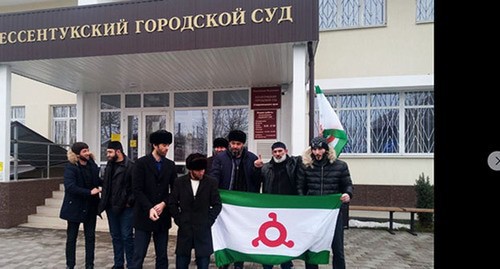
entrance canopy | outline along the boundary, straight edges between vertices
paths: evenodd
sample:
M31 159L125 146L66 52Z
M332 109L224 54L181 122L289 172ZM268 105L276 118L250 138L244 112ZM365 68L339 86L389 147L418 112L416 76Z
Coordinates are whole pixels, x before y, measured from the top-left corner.
M0 64L9 65L13 73L73 92L92 92L163 91L270 86L293 83L293 45L312 41L314 50L318 41L318 1L288 0L212 0L208 1L194 0L136 1L6 14L0 14Z

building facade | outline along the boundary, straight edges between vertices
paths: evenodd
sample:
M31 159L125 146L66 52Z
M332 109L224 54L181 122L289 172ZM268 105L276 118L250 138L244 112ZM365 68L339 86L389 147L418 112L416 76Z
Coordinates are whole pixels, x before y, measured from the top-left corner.
M193 27L202 26L214 35L205 42L216 46L167 43L173 46L186 46L165 53L157 52L131 54L124 56L116 52L94 56L78 57L71 63L64 57L51 61L40 59L32 69L44 70L68 67L78 70L82 77L76 77L71 73L65 79L37 73L40 81L53 81L54 87L24 78L33 76L13 71L11 82L11 117L21 116L24 105L25 124L50 139L64 144L79 140L85 140L98 154L99 161L104 162L104 147L109 140L120 140L127 148L128 155L136 159L149 151L146 139L149 133L163 127L174 134L174 143L168 157L182 165L187 154L196 151L210 155L213 138L226 135L231 128L241 128L249 134L248 148L266 158L270 158L270 145L278 139L290 146L292 155L300 155L309 143L309 89L310 77L323 90L340 117L349 140L340 157L349 163L359 204L378 203L382 196L398 202L401 195L412 195L412 186L422 172L434 182L434 9L432 0L399 1L395 0L319 0L313 7L318 8L319 41L312 40L312 46L305 40L273 44L266 37L280 34L263 30L258 44L238 45L237 40L225 40L235 46L217 47L215 27L207 29L207 23L218 23L219 29L234 9L219 11L219 21L204 20L216 12L208 6L198 13L200 20L193 22ZM66 12L83 5L105 11L109 2L130 3L134 1L88 1L12 1L12 5L0 6L0 13L21 12L44 9L61 9ZM267 6L264 1L250 17L261 26L282 11L281 18L286 19L287 4L273 4ZM155 20L138 16L134 23L141 26L142 34L158 34L161 22L165 28L175 27L176 20ZM263 109L254 109L261 91L268 91L273 98ZM12 64L0 63L6 69L31 71L19 63ZM112 16L99 23L119 22L120 18ZM307 64L314 59L314 78ZM55 96L39 96L42 92L56 92ZM133 69L125 74L108 70ZM97 45L87 51L107 50ZM305 8L292 1L292 9ZM80 30L82 35L92 35L91 31ZM183 18L180 12L168 18ZM189 36L193 31L187 29L181 33ZM275 24L280 26L288 23L284 20ZM8 36L3 36L4 43L9 43ZM279 108L268 107L278 102ZM38 97L23 101L27 96ZM308 50L312 47L313 58ZM98 67L101 71L90 72Z

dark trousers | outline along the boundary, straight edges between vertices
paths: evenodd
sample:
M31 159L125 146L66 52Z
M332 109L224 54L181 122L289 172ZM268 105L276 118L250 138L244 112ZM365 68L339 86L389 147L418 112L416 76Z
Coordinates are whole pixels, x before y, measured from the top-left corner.
M332 260L332 267L335 269L345 269L346 267L345 263L344 248L344 232L343 215L340 211L339 214L335 229L335 232L332 244L333 259ZM307 264L306 262L306 269L317 269L319 265Z
M96 221L96 215L93 215L83 222L84 233L85 243L85 268L93 268L94 264L95 237ZM76 263L76 246L80 223L81 222L75 222L67 221L67 236L65 253L66 255L66 264L68 268L74 268Z
M134 257L132 262L132 266L129 266L129 269L142 269L144 260L147 254L148 247L150 242L151 236L152 234L154 243L156 257L155 262L155 269L164 269L168 268L167 250L168 238L168 230L160 232L145 231L143 230L135 229L134 248Z
M110 233L112 240L114 255L114 267L124 267L125 262L124 257L126 255L127 264L128 266L132 264L134 246L133 227L133 208L125 208L123 212L119 214L114 213L112 210L106 210L108 221Z
M191 260L191 256L188 256L176 255L176 269L188 269ZM210 260L210 256L205 256L201 257L197 256L195 259L196 263L198 269L208 269L209 267Z

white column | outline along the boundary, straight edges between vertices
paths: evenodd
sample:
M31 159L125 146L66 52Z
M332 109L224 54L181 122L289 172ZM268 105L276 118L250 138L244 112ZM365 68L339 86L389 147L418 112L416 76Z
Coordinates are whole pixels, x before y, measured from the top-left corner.
M290 147L291 155L301 155L307 144L306 139L308 135L307 109L308 109L306 82L307 52L307 48L306 44L295 44L293 50L293 84L290 90L292 94L292 105L290 111L292 115L291 130L291 140Z
M0 65L0 183L1 182L10 180L10 141L11 139L10 134L11 130L10 126L11 110L11 71L9 66L4 65Z
M76 95L77 99L76 107L77 113L76 119L77 125L76 141L83 141L83 136L84 116L84 93L80 91L78 91Z

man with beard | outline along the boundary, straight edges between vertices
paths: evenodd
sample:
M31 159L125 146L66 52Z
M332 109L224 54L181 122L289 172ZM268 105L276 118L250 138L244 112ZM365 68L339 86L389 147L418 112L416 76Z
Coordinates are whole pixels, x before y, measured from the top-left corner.
M228 147L228 140L222 137L217 137L219 138L214 139L213 144L213 149L212 156L208 157L207 160L207 166L206 173L209 174L212 166L213 160L217 154L222 153L220 152L226 151Z
M244 146L246 142L246 134L240 130L233 130L228 133L229 149L216 155L213 161L212 168L209 175L218 180L220 190L221 189L249 192L260 192L260 183L254 168L254 162L258 157ZM243 261L234 263L234 269L243 269ZM222 268L228 268L227 264Z
M296 176L297 169L300 164L300 157L289 156L286 146L283 142L276 142L271 145L272 153L272 158L268 163L264 163L260 155L258 159L254 162L254 165L262 183L262 193L288 195L297 195ZM282 269L290 269L293 265L292 261L291 261L280 264ZM273 268L273 265L263 265L263 269L269 269Z
M205 174L205 170L207 165L207 160L206 156L199 153L193 153L188 156L186 160L186 166L189 172L175 181L173 190L170 196L169 205L169 210L175 222L178 226L176 249L176 269L188 269L191 259L191 252L194 247L195 253L195 260L198 269L209 269L210 256L213 252L213 248L211 228L220 212L221 212L222 206L216 179L210 177Z
M319 136L312 139L309 146L302 156L302 165L299 167L297 175L297 191L299 195L325 195L342 193L340 200L344 203L348 203L352 197L353 193L353 187L348 166L344 161L337 159L335 150L330 146L324 137ZM345 269L344 244L343 217L341 211L338 216L332 244L333 258L332 266L336 269ZM317 269L319 265L306 264L306 269Z
M153 236L156 257L155 260L155 269L162 269L168 268L167 250L168 238L168 231L171 227L171 217L168 211L168 199L177 175L174 162L166 158L169 147L172 142L172 134L165 130L159 130L150 134L149 139L152 149L151 153L138 159L136 162L132 183L133 193L135 198L134 211L134 223L135 231L133 264L128 268L138 269L142 268L145 256L146 256L151 237Z
M132 176L134 165L133 161L124 154L122 144L118 141L112 141L108 143L106 154L108 161L104 173L101 200L99 206L99 213L106 211L110 233L112 240L114 255L114 269L125 269L125 265L124 256L125 254L128 267L132 264L133 252L133 213L134 197L132 191Z
M68 151L67 155L69 163L65 166L64 173L64 186L65 190L63 203L60 212L60 218L67 221L66 260L66 264L67 268L74 269L76 262L76 245L80 223L83 223L85 242L85 269L94 269L95 232L98 209L101 180L99 176L99 168L96 164L87 144L83 142L75 142Z

